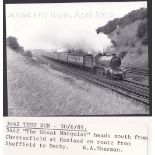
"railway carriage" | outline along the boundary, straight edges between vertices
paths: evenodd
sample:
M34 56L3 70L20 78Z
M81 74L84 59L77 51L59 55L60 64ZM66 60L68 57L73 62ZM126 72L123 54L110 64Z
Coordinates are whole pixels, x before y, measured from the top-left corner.
M64 62L68 62L68 53L59 53L59 60Z
M59 60L59 53L55 52L54 52L50 54L50 58L52 58L56 60Z
M68 63L74 64L75 65L84 66L84 56L80 55L82 56L78 55L74 55L68 54Z

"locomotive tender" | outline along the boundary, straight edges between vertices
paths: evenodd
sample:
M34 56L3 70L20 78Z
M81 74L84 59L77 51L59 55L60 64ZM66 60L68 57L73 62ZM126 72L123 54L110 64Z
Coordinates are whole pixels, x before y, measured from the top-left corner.
M61 62L62 62L76 66L79 66L83 68L91 71L100 76L106 76L107 78L114 79L124 79L126 74L126 70L124 68L120 67L121 65L121 58L115 55L103 54L99 54L95 56L94 56L90 54L75 54L64 52L60 53L56 52L50 53L52 52L45 52L41 54L44 56Z

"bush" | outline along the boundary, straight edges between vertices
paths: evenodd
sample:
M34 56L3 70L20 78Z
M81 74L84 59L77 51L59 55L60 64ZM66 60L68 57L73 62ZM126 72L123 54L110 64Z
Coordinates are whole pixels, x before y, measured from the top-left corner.
M143 45L147 45L148 43L148 38L144 38L146 39L143 39L142 43Z
M137 54L140 55L142 55L143 52L141 48L138 48L137 50Z
M119 55L120 57L122 59L126 56L128 52L126 51L122 51L122 53L121 51Z
M128 46L129 45L128 41L126 41L125 46Z
M19 50L22 55L24 53L24 49L21 45Z
M24 55L24 56L31 57L32 57L32 54L30 50L29 50L25 52Z
M120 35L120 31L116 31L116 34L119 35Z
M137 37L140 38L141 38L147 35L147 22L145 21L143 22L141 22L138 27L137 32Z

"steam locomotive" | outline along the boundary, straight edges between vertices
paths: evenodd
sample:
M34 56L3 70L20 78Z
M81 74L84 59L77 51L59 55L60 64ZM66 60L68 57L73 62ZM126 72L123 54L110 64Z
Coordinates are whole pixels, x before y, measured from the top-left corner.
M116 54L99 54L95 56L94 56L91 54L77 54L62 52L63 53L53 52L54 53L49 52L45 52L41 54L45 57L46 57L50 58L54 60L68 64L75 66L81 67L85 69L89 70L100 76L106 76L107 78L114 79L124 79L126 74L126 70L124 68L120 67L121 65L121 59L120 57L115 55Z

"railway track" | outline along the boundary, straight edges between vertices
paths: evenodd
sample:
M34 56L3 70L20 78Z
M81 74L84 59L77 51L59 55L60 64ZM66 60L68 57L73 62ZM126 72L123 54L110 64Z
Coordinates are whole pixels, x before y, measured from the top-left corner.
M114 80L108 79L104 77L100 77L92 73L78 68L74 68L70 66L63 64L54 60L50 61L52 60L50 58L40 57L36 57L41 61L42 61L46 64L55 69L65 73L68 73L82 79L86 80L102 87L108 88L109 89L113 91L129 98L137 101L138 102L143 103L147 105L149 105L149 87L144 85L129 81L125 80L124 81Z
M137 87L147 91L149 91L149 85L145 85L137 82L131 81L133 80L128 80L124 79L122 82L132 85L135 87Z
M149 73L147 69L139 68L128 68L124 67L126 68L128 73L131 73L145 76L149 76Z

